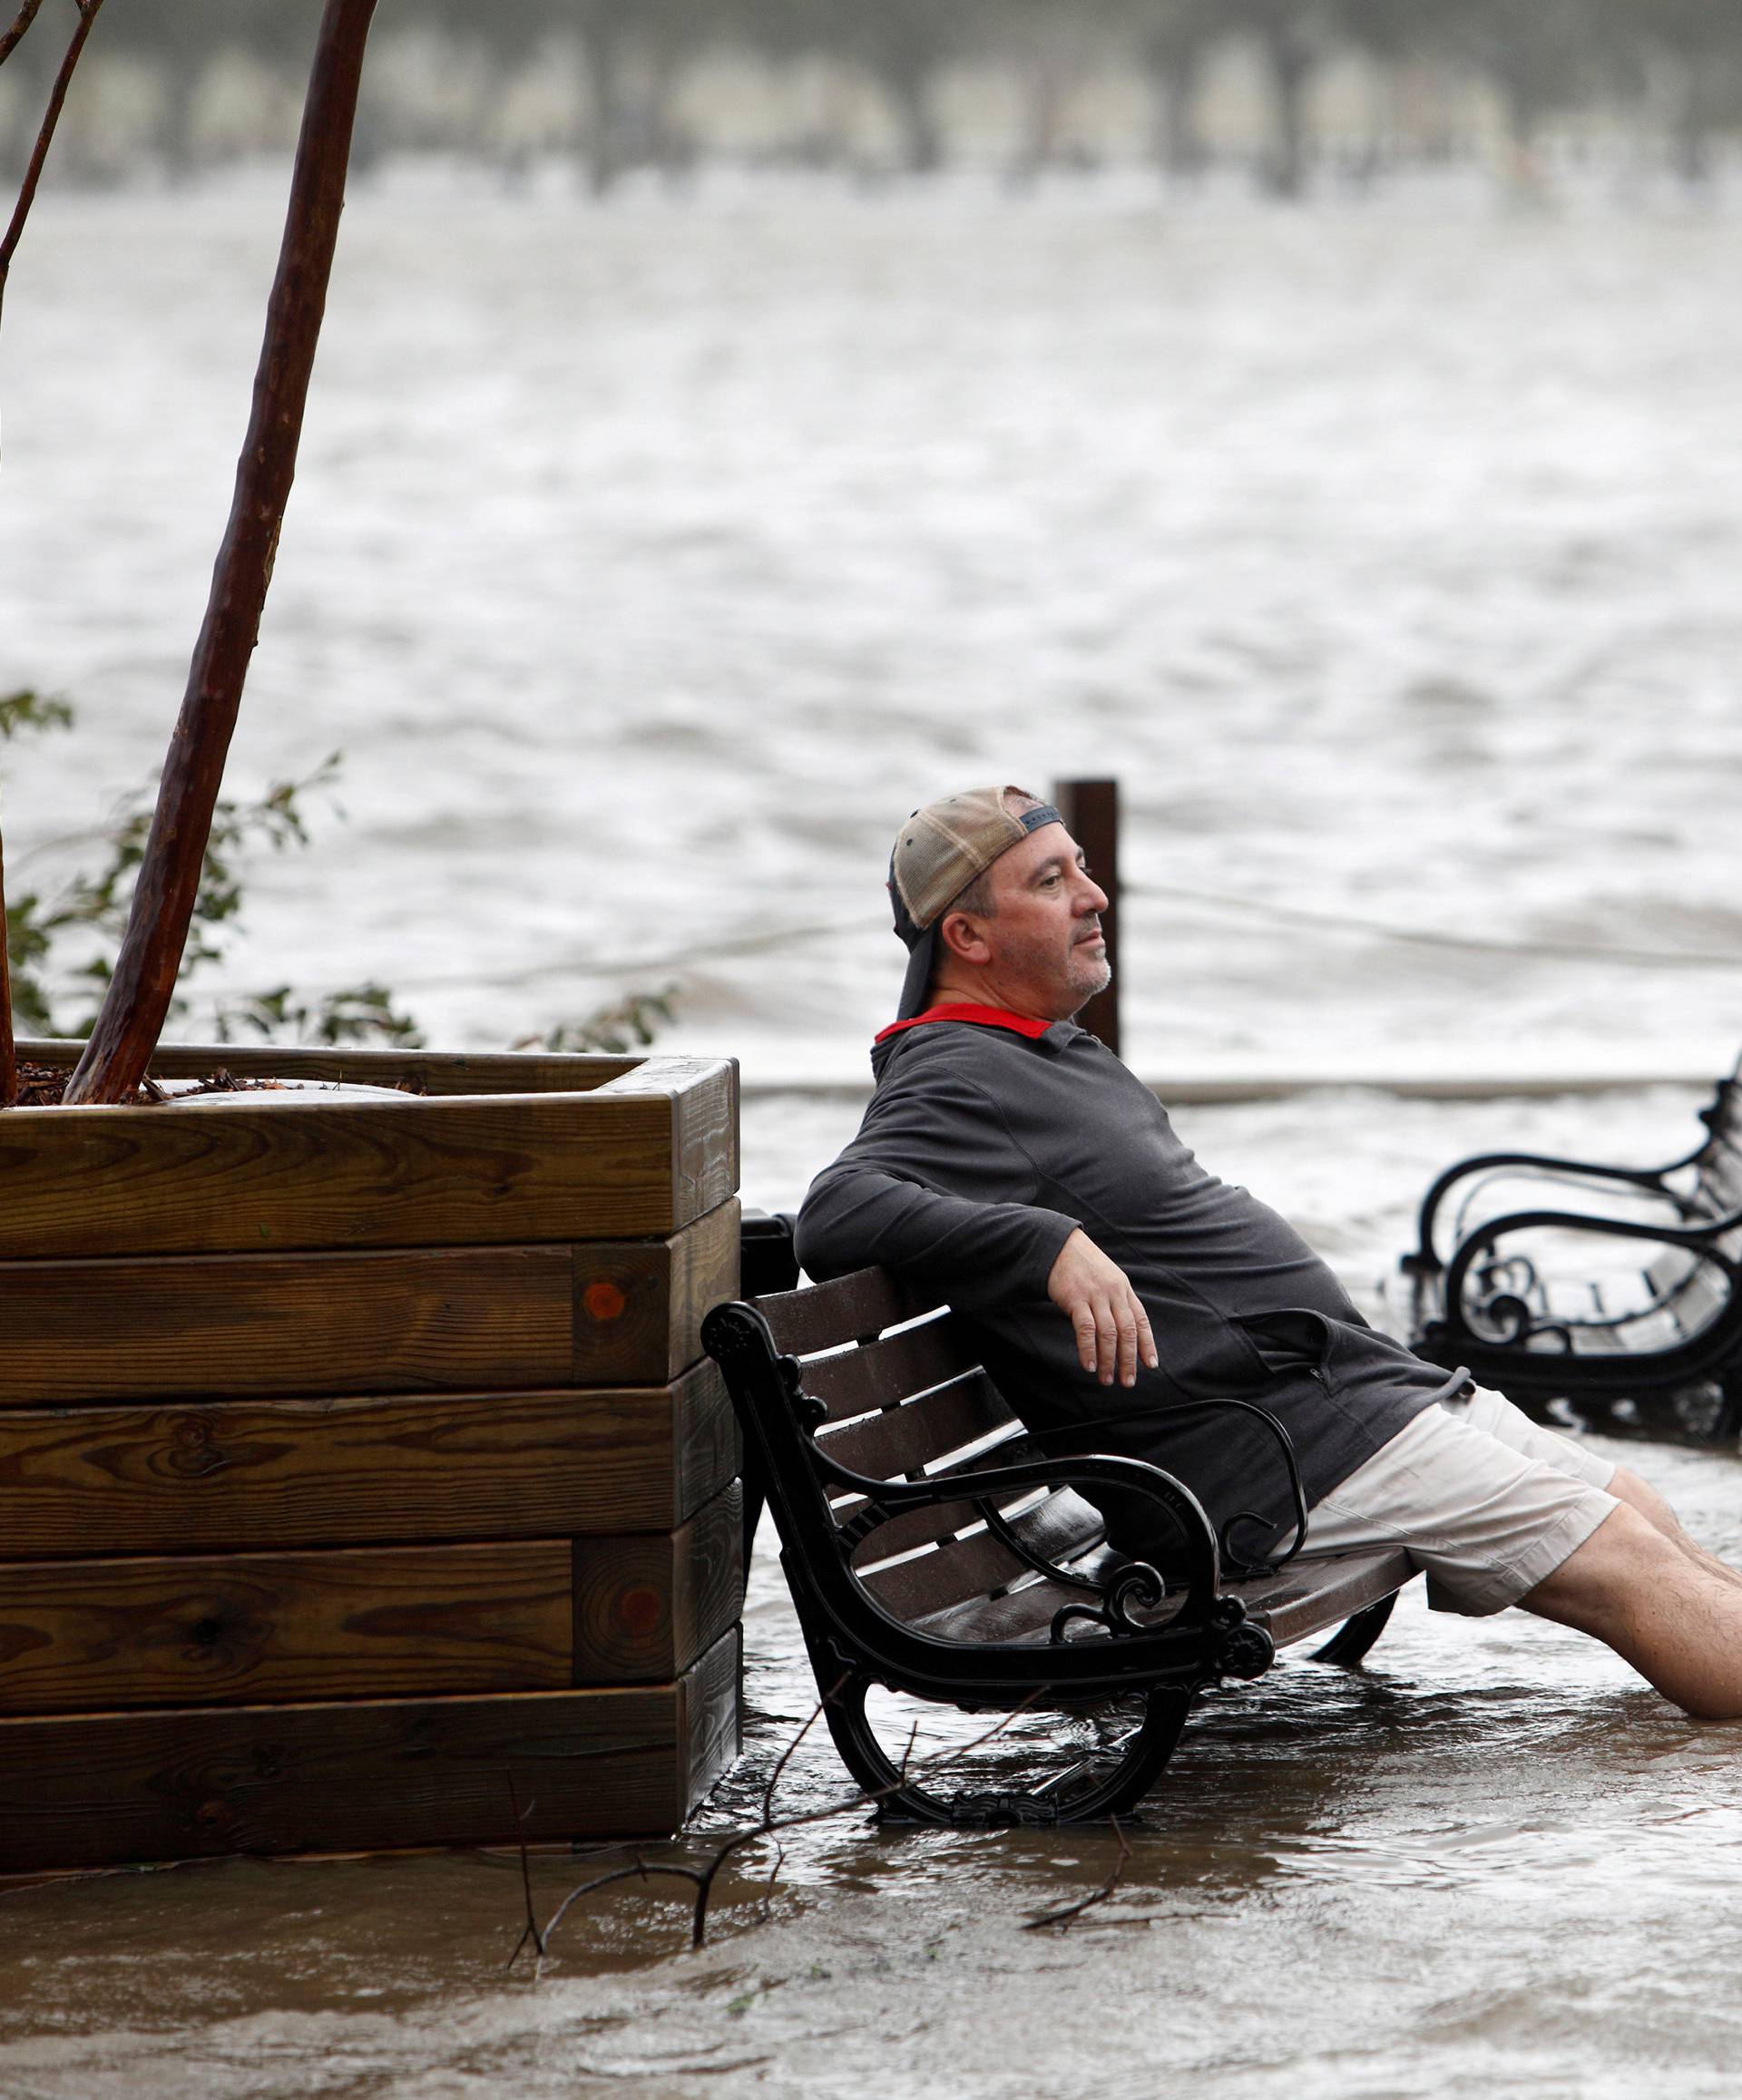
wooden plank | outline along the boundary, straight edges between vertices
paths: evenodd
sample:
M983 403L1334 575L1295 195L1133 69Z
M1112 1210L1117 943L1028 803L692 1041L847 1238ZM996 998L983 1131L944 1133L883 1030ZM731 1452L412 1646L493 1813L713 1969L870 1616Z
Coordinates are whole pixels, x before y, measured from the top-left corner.
M669 1102L670 1135L670 1186L676 1193L671 1223L679 1226L715 1209L738 1191L739 1079L737 1060L663 1056L641 1060L634 1069L610 1080L601 1090L614 1101L660 1096Z
M915 1558L867 1574L862 1578L866 1590L892 1615L910 1621L972 1598L982 1598L1013 1582L1024 1572L1024 1563L990 1533L983 1530L964 1538L945 1541Z
M573 1683L568 1541L524 1543L0 1565L0 1714L57 1713L115 1707L558 1689Z
M95 1547L118 1554L671 1530L719 1492L738 1470L739 1445L733 1412L718 1367L706 1361L668 1386L329 1400L300 1399L0 1411L0 1537L10 1558L86 1558Z
M819 1450L838 1463L861 1473L886 1479L920 1470L999 1429L1015 1427L1015 1416L984 1372L976 1372L904 1405L859 1422L822 1431L817 1440Z
M1416 1572L1407 1554L1401 1547L1326 1557L1305 1555L1275 1576L1253 1583L1228 1585L1228 1592L1244 1599L1251 1615L1267 1626L1278 1648L1336 1627L1350 1617L1403 1587Z
M767 1294L756 1301L782 1352L797 1354L840 1347L850 1341L873 1338L887 1328L940 1308L936 1297L880 1269L866 1269L827 1283L802 1287L791 1292Z
M715 1304L734 1297L738 1288L740 1210L733 1197L665 1242L577 1245L573 1250L573 1342L569 1382L580 1386L620 1378L632 1382L662 1382L703 1355L699 1331L703 1314Z
M986 1529L964 1538L940 1541L935 1549L862 1577L866 1588L889 1610L905 1618L915 1618L1007 1585L1025 1574L1029 1564ZM1099 1544L1105 1529L1098 1511L1069 1490L1054 1494L1012 1521L1010 1528L1032 1553L1066 1568L1080 1555ZM870 1538L861 1552L876 1550L881 1531Z
M737 1760L742 1750L742 1630L735 1626L678 1680L680 1768L677 1775L681 1813L687 1816Z
M573 1253L567 1247L506 1247L373 1253L11 1263L0 1265L0 1403L43 1404L125 1396L344 1393L571 1385ZM619 1374L637 1380L639 1365Z
M670 1834L737 1747L738 1635L732 1630L677 1684L469 1697L197 1708L0 1720L0 1872L252 1852L264 1854L456 1844L466 1845ZM524 1821L517 1828L508 1792L512 1774Z
M743 1594L742 1494L736 1480L673 1533L577 1538L573 1547L573 1680L575 1685L663 1681L680 1675L739 1618Z
M979 1352L956 1315L948 1314L835 1355L815 1358L804 1364L803 1386L807 1393L824 1403L832 1421L887 1407L979 1366Z
M1101 1541L1106 1528L1101 1512L1070 1489L1040 1495L1032 1489L992 1498L994 1505L1032 1550L1054 1560L1065 1559ZM963 1499L901 1513L880 1525L856 1548L851 1557L854 1567L862 1570L891 1558L977 1528L984 1520L975 1503ZM865 1508L864 1499L856 1499L856 1509Z
M0 1123L0 1258L191 1254L363 1246L406 1248L666 1236L727 1201L738 1180L736 1067L717 1060L651 1060L586 1092L362 1100L270 1092L160 1107L28 1110Z
M1355 1613L1402 1587L1414 1572L1404 1550L1393 1548L1331 1557L1304 1557L1276 1576L1246 1585L1227 1584L1228 1593L1242 1597L1254 1617L1265 1623L1278 1648L1336 1628ZM1044 1578L995 1598L968 1600L935 1613L918 1622L928 1634L954 1639L1045 1642L1054 1612L1065 1603L1089 1600L1086 1593ZM1133 1615L1150 1624L1163 1623L1179 1608L1177 1597L1152 1613L1134 1611ZM1117 1566L1119 1557L1106 1553L1087 1565L1101 1574Z
M404 1085L431 1096L589 1091L664 1060L590 1053L517 1052L458 1053L388 1048L231 1044L160 1045L150 1059L149 1072L156 1079L200 1078L223 1069L239 1078L292 1078L324 1084ZM40 1039L20 1041L19 1055L28 1060L71 1071L85 1047L82 1040Z
M374 1252L0 1263L0 1404L44 1404L151 1395L334 1394L665 1382L700 1356L701 1314L736 1288L739 1209L735 1199L668 1240Z

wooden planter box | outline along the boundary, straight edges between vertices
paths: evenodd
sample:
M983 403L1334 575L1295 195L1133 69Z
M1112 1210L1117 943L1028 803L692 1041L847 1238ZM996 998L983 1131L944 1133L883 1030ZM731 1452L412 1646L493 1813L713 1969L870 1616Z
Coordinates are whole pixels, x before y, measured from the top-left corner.
M701 1313L738 1288L737 1069L729 1062L653 1057L465 1056L225 1047L160 1051L159 1079L213 1071L421 1089L416 1098L253 1093L167 1106L0 1113L0 1872L204 1855L513 1841L512 1778L529 1841L669 1833L738 1752L741 1589L738 1443L729 1400L698 1339ZM78 1045L24 1043L28 1059L70 1063Z

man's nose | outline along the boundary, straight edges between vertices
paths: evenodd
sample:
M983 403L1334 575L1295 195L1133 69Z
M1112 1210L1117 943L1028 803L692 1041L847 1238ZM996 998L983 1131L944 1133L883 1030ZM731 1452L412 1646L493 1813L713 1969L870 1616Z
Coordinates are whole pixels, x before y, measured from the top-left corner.
M1081 916L1103 912L1109 908L1109 898L1085 872L1079 876L1081 887L1078 901L1078 912Z

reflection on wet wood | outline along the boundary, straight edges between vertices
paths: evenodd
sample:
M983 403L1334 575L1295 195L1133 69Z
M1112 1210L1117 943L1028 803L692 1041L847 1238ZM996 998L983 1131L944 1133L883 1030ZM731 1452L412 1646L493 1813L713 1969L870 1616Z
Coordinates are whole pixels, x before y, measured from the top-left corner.
M663 1833L674 1829L738 1749L739 1637L734 1628L675 1683L474 1698L384 1699L0 1719L0 1872L255 1851L268 1853L515 1841L508 1779L514 1778L529 1841Z
M733 1478L739 1454L735 1421L718 1368L705 1360L668 1386L332 1400L298 1399L0 1411L0 1540L11 1558L581 1534L670 1529L681 1523Z

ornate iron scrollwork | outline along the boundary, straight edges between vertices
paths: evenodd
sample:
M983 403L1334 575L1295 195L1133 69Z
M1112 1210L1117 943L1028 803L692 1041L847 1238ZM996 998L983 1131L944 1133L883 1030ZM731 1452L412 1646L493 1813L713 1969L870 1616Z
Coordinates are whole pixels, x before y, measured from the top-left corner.
M1056 1645L1065 1640L1065 1628L1072 1623L1080 1621L1101 1626L1110 1634L1116 1636L1137 1634L1145 1630L1142 1623L1130 1617L1129 1607L1134 1601L1144 1608L1158 1606L1165 1595L1165 1584L1159 1571L1148 1562L1132 1561L1121 1568L1100 1589L1100 1606L1073 1602L1062 1607L1051 1621L1050 1640Z

